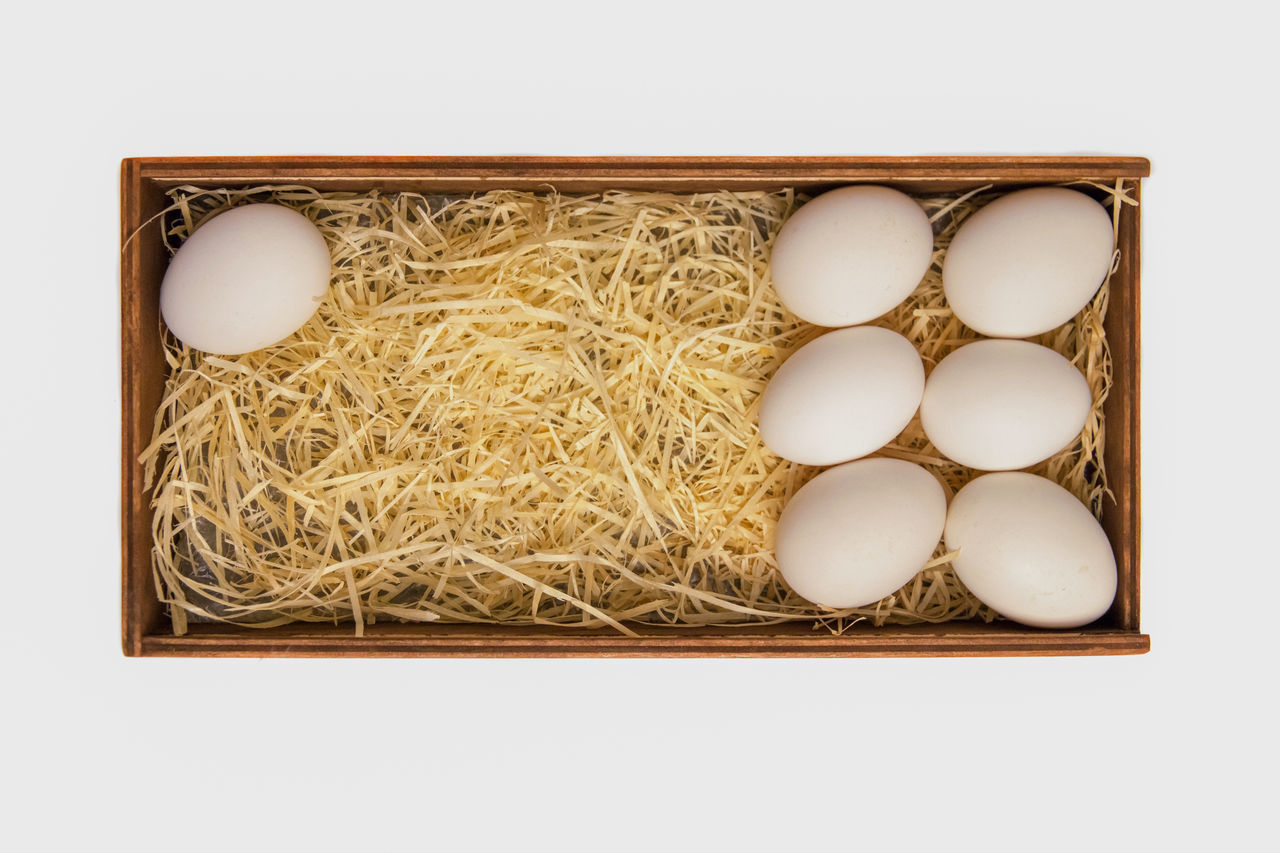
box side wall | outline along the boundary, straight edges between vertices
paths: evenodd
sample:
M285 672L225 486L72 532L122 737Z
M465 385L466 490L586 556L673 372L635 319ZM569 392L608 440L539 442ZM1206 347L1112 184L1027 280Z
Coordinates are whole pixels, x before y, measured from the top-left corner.
M594 158L504 157L370 157L348 158L302 157L232 157L222 158L139 159L143 177L164 188L186 184L240 187L259 184L296 184L327 190L369 191L374 190L453 193L478 192L499 188L591 192L613 189L649 189L667 191L753 190L789 186L821 189L843 183L872 182L896 185L910 192L938 192L973 188L987 183L1024 184L1082 180L1108 181L1146 176L1150 164L1143 158L1061 157L735 157Z
M1114 275L1107 315L1104 325L1112 360L1113 385L1103 408L1106 432L1104 457L1110 490L1115 500L1105 500L1102 522L1116 556L1118 576L1117 596L1109 614L1112 624L1123 630L1139 631L1140 447L1139 361L1140 355L1139 327L1140 205L1124 205L1120 215L1117 244L1120 252L1120 263ZM1125 188L1139 201L1140 181L1126 181Z
M122 164L121 235L122 247L120 293L121 314L122 482L122 644L127 655L142 653L141 637L169 629L169 621L158 601L151 570L150 493L143 488L143 470L137 459L151 439L153 416L161 402L165 380L165 366L160 336L159 287L167 261L159 223L150 221L166 205L167 198L155 184L142 178L137 161L126 161Z
M221 625L198 625L182 638L158 635L144 639L145 654L169 656L204 656L571 657L690 657L694 656L755 657L815 657L1081 655L1138 654L1149 649L1146 636L1096 627L1077 631L1043 631L1006 623L955 623L878 628L856 624L840 636L802 622L771 626L751 625L729 629L636 626L637 637L627 637L610 630L574 631L552 626L439 625L424 633L419 626L392 624L369 626L363 639L355 640L350 626L296 625L249 631Z

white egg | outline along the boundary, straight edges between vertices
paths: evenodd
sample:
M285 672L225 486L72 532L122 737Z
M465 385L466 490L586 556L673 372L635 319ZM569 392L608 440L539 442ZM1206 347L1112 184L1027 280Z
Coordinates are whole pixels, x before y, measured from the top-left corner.
M803 346L778 369L762 396L759 420L762 440L772 451L789 460L807 465L830 465L868 455L891 441L910 421L917 410L924 387L924 372L921 360L913 345L899 334L879 327L863 326L832 331Z
M1089 624L1107 612L1117 589L1117 567L1110 544L1098 521L1077 498L1050 480L1020 471L986 474L969 482L954 496L947 515L944 539L948 551L957 551L953 565L959 578L977 598L1008 619L1035 627L1068 628Z
M186 240L170 262L161 286L160 307L165 324L178 339L195 349L214 354L231 355L254 351L281 341L298 330L314 314L330 283L331 260L324 236L305 216L287 207L271 204L252 204L231 209L205 222Z
M938 480L922 467L902 460L878 458L855 461L826 470L804 485L786 505L778 524L776 550L779 569L791 588L811 602L834 608L860 607L877 602L905 585L931 557L940 539L946 513L946 497Z
M1020 340L984 340L961 347L943 359L927 378L920 409L921 426L939 452L962 465L993 471L1023 468L1046 459L1070 444L1079 434L1091 409L1092 397L1086 378L1065 357L1043 346Z
M773 245L770 264L774 286L781 301L800 318L817 325L839 327L862 323L877 318L901 303L920 282L932 261L933 233L928 217L916 201L899 191L879 186L851 186L829 191L803 205L784 224Z
M1040 334L1066 323L1087 304L1103 282L1112 264L1113 234L1111 215L1098 202L1080 192L1060 187L1040 187L1013 192L991 202L962 223L946 253L943 265L943 288L948 303L961 322L987 337L1022 338Z

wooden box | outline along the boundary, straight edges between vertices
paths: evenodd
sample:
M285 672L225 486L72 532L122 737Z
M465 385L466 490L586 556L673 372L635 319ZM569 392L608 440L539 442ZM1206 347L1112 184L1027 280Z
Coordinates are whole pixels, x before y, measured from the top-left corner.
M802 624L708 629L637 627L638 638L607 631L570 628L378 623L357 639L348 625L301 624L268 630L193 623L185 636L175 637L156 595L151 566L150 495L144 491L138 457L148 443L165 382L158 303L159 288L168 261L156 215L167 206L166 190L185 183L219 188L267 184L301 184L324 190L395 190L450 193L509 188L591 192L612 188L682 190L798 188L813 194L846 183L877 183L912 192L956 191L991 184L1007 188L1081 180L1123 184L1134 199L1150 167L1146 159L1102 157L769 157L765 158L327 157L253 157L245 158L136 158L122 162L121 273L122 371L122 629L124 654L131 656L792 656L961 656L1126 654L1147 652L1150 640L1139 628L1139 207L1124 205L1119 222L1120 267L1114 276L1106 329L1113 359L1114 383L1104 409L1107 428L1106 464L1115 501L1106 505L1102 522L1117 557L1120 587L1112 609L1099 623L1077 630L1037 630L1006 622L880 627L856 625L840 636Z

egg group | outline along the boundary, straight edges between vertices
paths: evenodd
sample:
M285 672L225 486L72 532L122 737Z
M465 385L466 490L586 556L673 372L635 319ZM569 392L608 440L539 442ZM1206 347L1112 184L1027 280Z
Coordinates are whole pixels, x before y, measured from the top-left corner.
M777 568L793 590L811 602L834 609L869 606L900 589L926 564L942 539L957 574L971 592L1000 615L1033 627L1076 628L1104 615L1115 596L1118 572L1109 542L1091 511L1074 496L1050 480L1020 471L1060 452L1079 437L1093 406L1092 391L1080 370L1057 352L1023 339L1068 323L1093 297L1111 269L1113 240L1110 214L1088 195L1056 186L1021 190L997 198L961 224L944 258L941 281L948 306L966 326L990 338L960 345L938 363L925 381L923 363L911 343L891 330L859 325L889 312L916 288L933 258L932 231L921 206L896 190L848 186L806 203L783 227L773 251L773 280L780 299L793 313L816 325L849 326L819 337L797 351L779 368L762 396L759 418L762 442L781 457L801 464L828 466L791 497L777 523ZM956 493L949 509L941 482L920 464L889 458L861 458L884 448L918 413L922 429L940 455L968 468L997 472L973 478Z

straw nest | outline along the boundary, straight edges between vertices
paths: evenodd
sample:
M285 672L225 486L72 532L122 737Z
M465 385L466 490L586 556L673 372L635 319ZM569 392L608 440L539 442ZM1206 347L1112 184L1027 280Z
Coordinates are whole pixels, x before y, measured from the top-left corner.
M779 303L769 282L770 241L803 197L789 191L683 195L619 191L584 197L503 190L466 198L374 193L323 193L295 186L230 190L181 187L161 221L172 250L209 216L250 201L285 204L307 215L326 236L334 262L333 284L312 320L280 345L234 358L210 357L165 336L170 375L151 443L141 459L154 494L154 578L179 634L191 618L269 627L297 620L352 623L357 635L377 620L605 626L630 633L629 622L698 626L805 620L837 632L864 618L880 625L995 617L959 583L942 548L909 585L872 607L836 611L815 606L794 594L777 573L772 544L776 522L789 497L819 470L783 461L761 445L755 423L759 398L771 374L792 352L824 331L799 321ZM1106 493L1101 407L1112 376L1103 326L1108 286L1072 322L1038 339L1080 366L1092 387L1094 406L1078 442L1033 470L1062 484L1099 513ZM936 225L934 265L909 299L878 322L915 343L928 370L953 349L977 338L947 309L940 284L941 259L959 223L994 195L981 191L919 199ZM949 496L976 474L938 455L914 420L881 454L917 462L939 476ZM1100 187L1109 206L1132 202L1117 188Z

